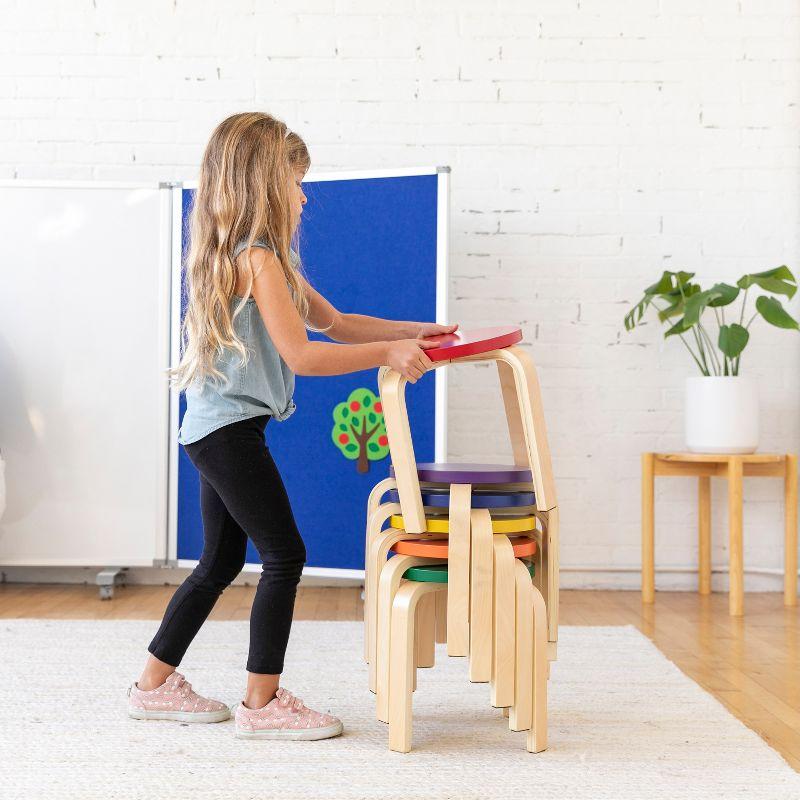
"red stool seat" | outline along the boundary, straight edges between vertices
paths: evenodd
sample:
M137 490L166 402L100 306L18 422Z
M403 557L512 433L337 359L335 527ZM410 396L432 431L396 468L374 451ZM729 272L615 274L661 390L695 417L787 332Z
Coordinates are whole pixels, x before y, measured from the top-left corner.
M427 341L437 342L439 346L435 348L427 349L425 353L431 361L444 361L472 355L477 355L510 346L522 341L522 330L517 326L499 326L465 330L426 338Z

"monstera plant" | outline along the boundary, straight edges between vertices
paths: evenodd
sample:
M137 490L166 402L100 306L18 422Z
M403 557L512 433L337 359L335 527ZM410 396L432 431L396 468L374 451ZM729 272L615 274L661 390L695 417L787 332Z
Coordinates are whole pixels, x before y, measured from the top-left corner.
M642 320L647 309L652 306L657 313L659 321L669 326L664 335L665 339L676 335L689 352L701 375L686 379L686 436L688 449L696 452L733 453L754 452L758 443L758 399L756 381L739 376L742 354L750 340L750 327L757 317L778 328L798 331L800 326L775 295L791 299L797 291L797 282L790 269L783 265L767 271L744 275L735 284L717 283L707 290L692 281L696 273L664 271L659 281L644 290L644 295L624 317L626 331L632 331ZM748 309L748 297L762 289Z

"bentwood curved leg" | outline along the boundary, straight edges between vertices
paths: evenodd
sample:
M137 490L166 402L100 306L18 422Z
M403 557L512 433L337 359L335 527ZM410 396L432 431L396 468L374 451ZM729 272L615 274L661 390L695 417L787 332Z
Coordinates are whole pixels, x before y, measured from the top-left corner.
M514 704L515 633L515 567L516 561L511 543L505 535L494 535L493 547L493 618L491 687L491 702L494 707L508 707Z
M376 634L378 613L377 608L377 585L382 569L386 562L390 548L399 541L421 538L419 534L410 534L403 530L389 528L375 536L371 542L369 559L370 585L369 605L365 611L367 618L367 633L370 642L369 661L369 687L371 691L376 692L376 660L377 638ZM441 534L429 534L427 538L441 537Z
M527 751L534 753L540 752L547 748L547 690L549 666L547 647L547 610L542 594L530 583L533 599L534 635L532 696L533 694L533 710L532 723L527 735Z
M469 624L471 537L471 486L467 484L452 484L450 492L449 519L450 524L449 539L449 558L447 604L447 655L461 657L469 655Z
M389 718L389 745L391 750L401 752L409 752L411 748L412 730L412 674L414 670L414 625L416 606L421 598L428 594L446 590L446 584L408 581L400 586L395 595L391 614L390 631Z
M392 515L399 512L400 507L398 503L386 503L369 509L374 497L379 497L374 489L370 496L366 528L365 544L364 613L365 624L364 633L364 659L368 664L371 650L369 620L369 609L374 599L375 593L373 575L370 565L370 556L371 544L374 539L381 531L384 525Z
M494 552L493 547L493 534L489 512L484 509L471 511L470 624L470 645L469 678L470 682L489 682L492 674L492 582Z
M376 716L381 721L388 722L389 709L388 692L389 668L391 655L390 642L390 625L393 600L406 570L417 565L437 563L441 562L415 556L396 555L387 561L381 572L378 591L378 616L379 622L377 632L378 643L376 692Z

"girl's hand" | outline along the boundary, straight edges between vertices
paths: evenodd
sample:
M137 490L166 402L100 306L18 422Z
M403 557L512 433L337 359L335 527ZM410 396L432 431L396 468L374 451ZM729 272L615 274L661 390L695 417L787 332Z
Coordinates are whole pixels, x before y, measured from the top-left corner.
M425 322L413 323L413 325L418 329L414 332L417 338L423 338L438 335L453 333L458 328L458 324L447 325Z
M387 364L413 384L432 366L432 363L423 350L437 347L436 343L419 339L405 339L387 342Z

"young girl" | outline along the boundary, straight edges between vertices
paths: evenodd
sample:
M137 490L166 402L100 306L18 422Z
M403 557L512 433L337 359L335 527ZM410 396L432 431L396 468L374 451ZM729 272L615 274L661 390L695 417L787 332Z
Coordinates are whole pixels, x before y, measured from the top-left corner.
M452 332L458 327L421 322L404 322L340 312L309 285L301 271L296 235L306 198L300 184L311 163L305 143L282 122L266 113L233 114L216 128L204 152L191 219L191 247L186 268L188 304L182 328L183 357L172 374L177 389L186 391L187 406L178 439L200 474L204 545L198 565L175 592L148 650L150 654L141 677L128 690L130 716L141 719L168 719L189 722L217 722L230 718L228 705L199 696L176 668L222 592L244 567L247 538L252 540L264 565L251 610L246 694L235 710L235 735L248 738L321 739L341 734L342 724L338 718L312 710L279 683L292 620L296 590L307 555L279 472L265 443L264 432L269 419L285 420L296 410L292 398L295 375L336 375L389 365L414 384L431 364L424 350L435 345L423 337ZM321 331L342 344L308 341L306 329Z

